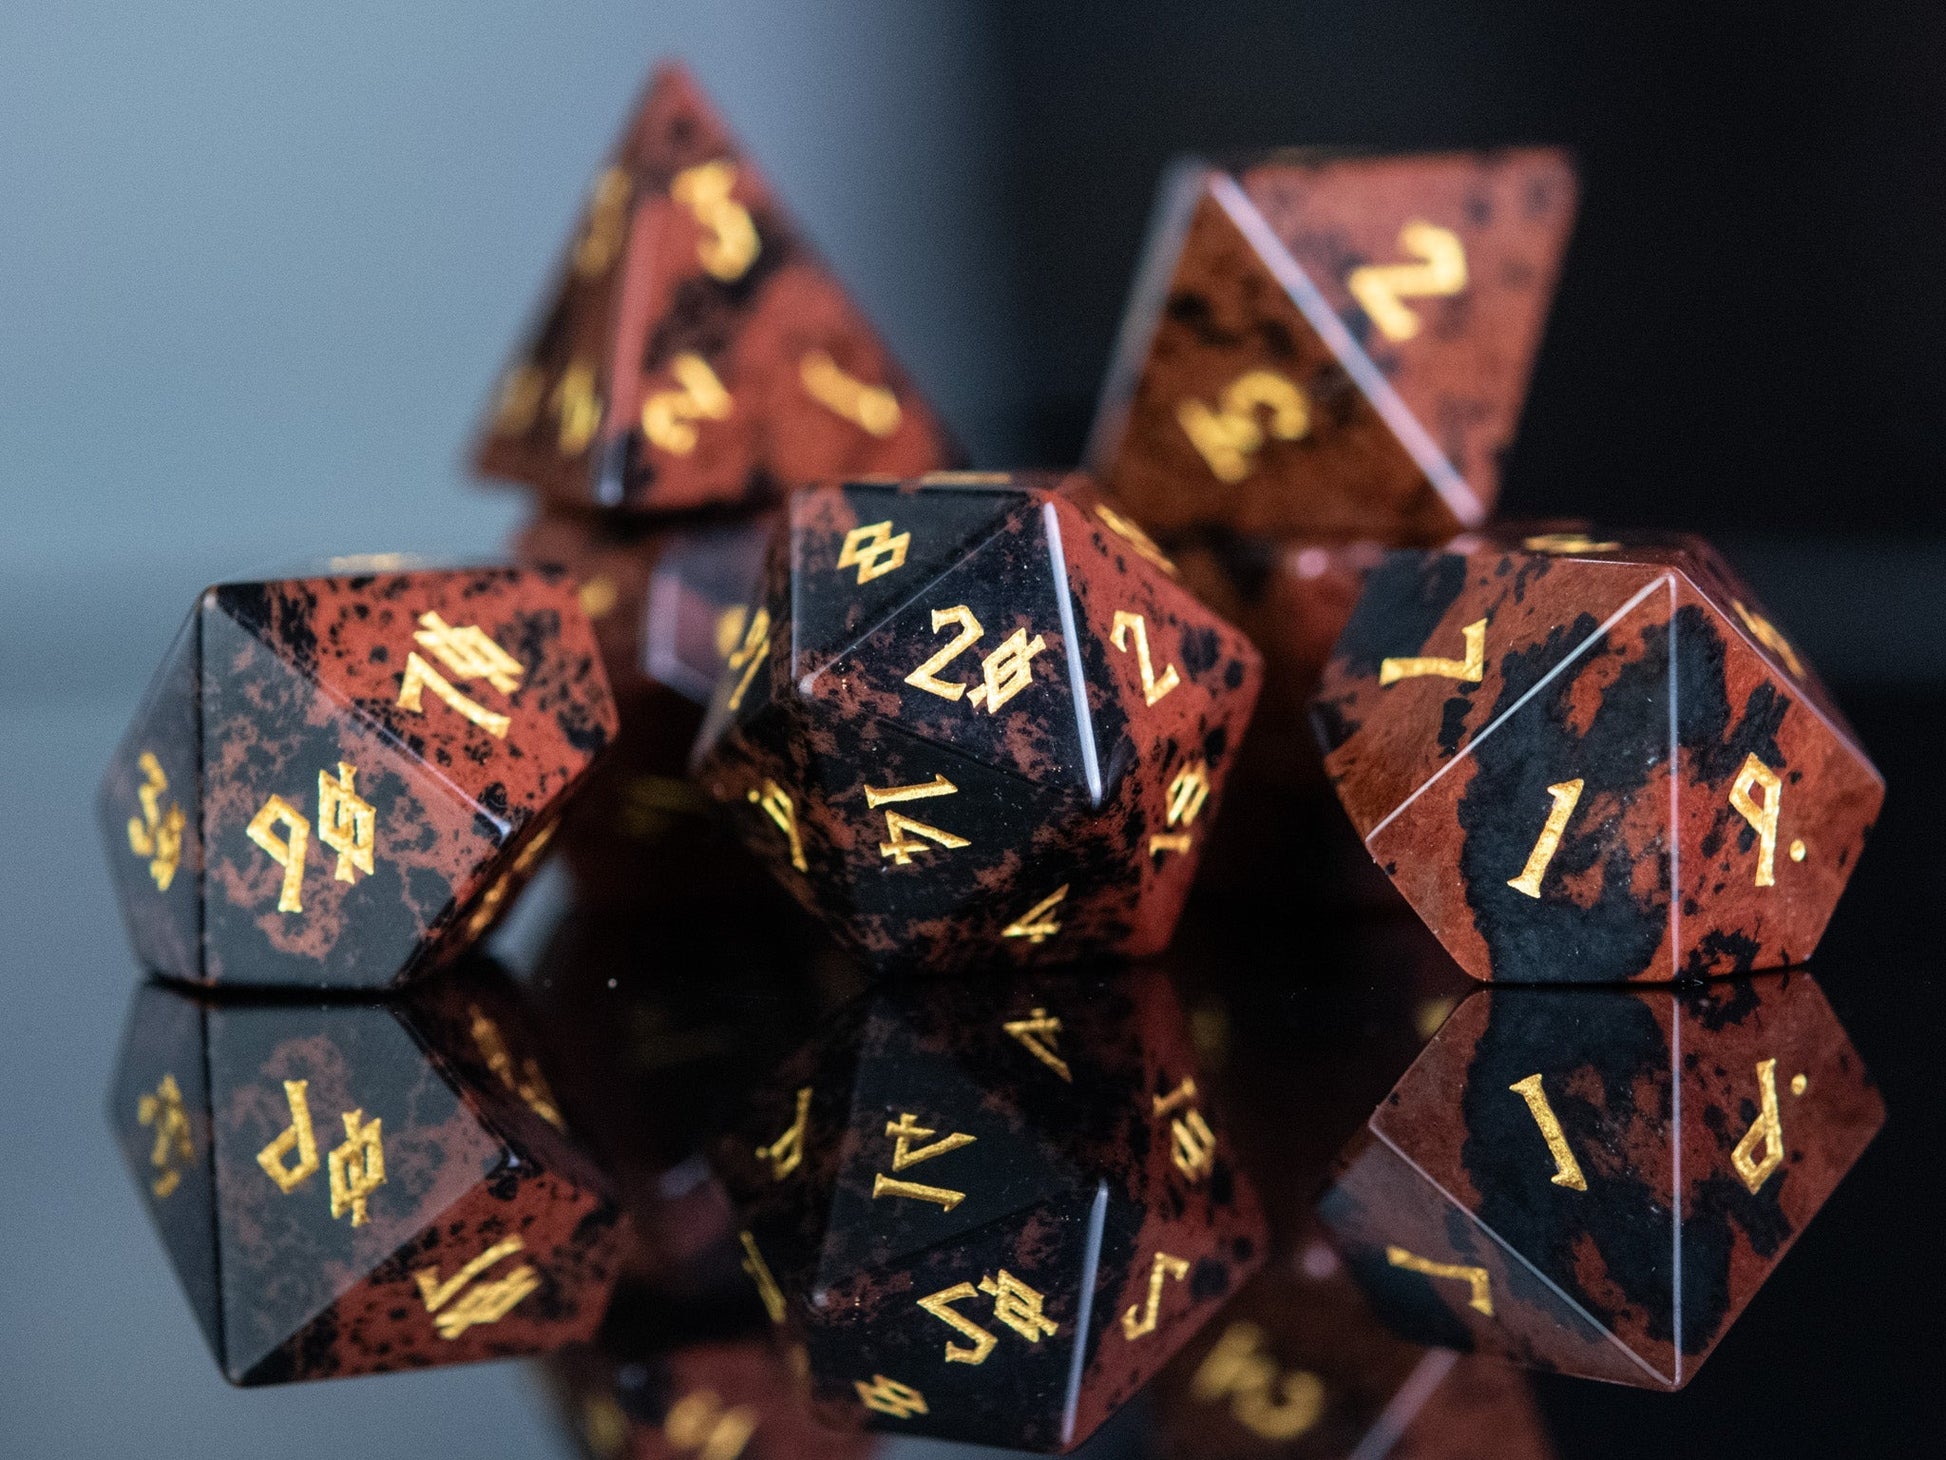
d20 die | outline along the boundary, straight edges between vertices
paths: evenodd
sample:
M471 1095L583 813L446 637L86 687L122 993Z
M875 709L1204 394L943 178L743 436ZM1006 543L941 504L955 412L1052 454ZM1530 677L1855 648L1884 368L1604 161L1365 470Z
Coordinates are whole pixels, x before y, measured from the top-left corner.
M406 1004L211 1001L181 988L154 982L137 988L111 1093L109 1119L224 1376L235 1384L256 1385L431 1366L541 1351L590 1336L599 1324L627 1233L602 1175L563 1131L540 1058L506 989L477 972L455 972L434 998Z
M686 70L671 64L658 69L642 105L597 182L540 324L509 369L476 450L476 465L485 475L528 483L554 502L660 511L759 504L805 482L859 472L911 473L950 464L956 453L945 432L862 315L806 243Z
M1126 1401L1262 1261L1265 1237L1258 1199L1213 1128L1196 1077L1186 1022L1162 975L1152 971L1113 976L1027 975L1013 984L905 986L863 1002L780 1070L752 1101L751 1114L718 1149L718 1167L746 1214L746 1264L775 1318L805 1343L814 1393L837 1421L1048 1452L1074 1447Z
M1080 477L974 475L849 484L798 494L771 552L762 601L730 661L695 749L697 777L796 897L874 965L956 968L987 961L1048 961L1106 949L1136 957L1163 947L1178 916L1259 686L1260 659L1248 643L1173 581L1169 561Z
M1372 1314L1356 1285L1323 1237L1313 1231L1295 1253L1255 1277L1163 1372L1154 1385L1158 1454L1181 1460L1328 1460L1352 1456L1390 1456L1402 1460L1548 1460L1554 1450L1528 1385L1519 1372L1488 1358L1420 1347L1389 1332Z
M1678 990L1502 989L1478 992L1464 1002L1374 1114L1348 1151L1320 1210L1380 1314L1409 1338L1458 1349L1494 1352L1526 1365L1629 1384L1672 1389L1685 1385L1883 1123L1884 1105L1822 994L1807 974L1798 971Z
M480 936L537 865L564 805L617 730L615 712L590 629L570 589L556 573L495 568L452 571L384 571L212 587L199 599L107 772L99 798L99 820L137 957L150 970L201 983L379 987L416 972Z
M1244 532L1428 542L1484 520L1498 489L1499 457L1510 443L1574 210L1575 178L1564 154L1548 148L1470 154L1381 156L1279 151L1234 169L1184 163L1166 183L1089 446L1088 463L1140 523L1167 539L1189 528L1215 524Z
M1329 774L1366 848L1468 973L1497 981L1610 981L1701 976L1789 965L1812 953L1860 853L1883 797L1883 782L1809 666L1718 556L1701 540L1502 528L1432 551L1395 553L1374 570L1327 668L1313 712Z

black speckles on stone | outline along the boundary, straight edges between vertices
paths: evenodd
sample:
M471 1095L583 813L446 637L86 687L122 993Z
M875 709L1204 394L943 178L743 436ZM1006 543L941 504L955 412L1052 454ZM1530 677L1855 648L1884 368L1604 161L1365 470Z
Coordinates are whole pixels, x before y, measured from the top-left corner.
M1375 677L1384 658L1419 654L1466 586L1467 559L1453 554L1405 551L1390 553L1371 571L1355 608L1340 637L1334 654L1350 676Z
M1743 974L1752 970L1762 949L1757 940L1734 930L1712 930L1695 943L1683 965L1682 976L1689 980L1729 974Z
M1444 701L1437 743L1442 758L1449 758L1456 753L1466 728L1467 717L1472 707L1472 686L1468 685Z
M1221 637L1213 627L1186 625L1181 630L1179 654L1183 670L1193 679L1200 680L1214 668L1221 656Z

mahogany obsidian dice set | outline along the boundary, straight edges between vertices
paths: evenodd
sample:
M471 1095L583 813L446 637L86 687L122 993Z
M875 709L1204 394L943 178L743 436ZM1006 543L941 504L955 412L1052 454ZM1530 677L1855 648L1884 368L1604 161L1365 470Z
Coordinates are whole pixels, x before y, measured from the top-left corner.
M474 459L540 497L507 567L431 570L380 560L204 594L103 782L100 819L141 965L110 1118L224 1374L263 1384L549 1350L567 1424L592 1456L865 1456L874 1430L1058 1452L1080 1445L1141 1393L1159 1456L1549 1454L1524 1381L1487 1358L1641 1385L1684 1384L1879 1127L1883 1106L1821 992L1803 969L1861 852L1883 785L1817 678L1747 588L1698 540L1487 522L1572 219L1574 174L1552 150L1383 158L1299 151L1171 174L1088 453L1093 475L975 473L685 72L664 68L595 185L539 324L504 375ZM550 851L563 851L575 902L522 988L476 951ZM1332 904L1314 801L1328 779L1370 855L1425 927Z

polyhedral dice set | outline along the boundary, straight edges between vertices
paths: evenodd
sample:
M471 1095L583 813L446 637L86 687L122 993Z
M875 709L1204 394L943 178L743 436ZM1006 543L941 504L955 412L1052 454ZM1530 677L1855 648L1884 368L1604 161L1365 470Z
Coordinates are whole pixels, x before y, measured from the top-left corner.
M664 66L594 184L543 312L500 380L473 461L537 498L504 567L364 560L202 594L104 777L99 817L139 965L109 1119L224 1376L257 1385L541 1353L568 1432L591 1456L867 1456L896 1434L1038 1451L1193 1457L1552 1454L1519 1367L1672 1390L1692 1375L1883 1123L1883 1104L1806 962L1878 815L1883 783L1810 665L1715 551L1692 537L1488 520L1573 219L1575 174L1552 149L1405 157L1294 150L1171 170L1081 470L975 472L688 74ZM511 972L490 954L496 927L555 854L570 892L544 947Z

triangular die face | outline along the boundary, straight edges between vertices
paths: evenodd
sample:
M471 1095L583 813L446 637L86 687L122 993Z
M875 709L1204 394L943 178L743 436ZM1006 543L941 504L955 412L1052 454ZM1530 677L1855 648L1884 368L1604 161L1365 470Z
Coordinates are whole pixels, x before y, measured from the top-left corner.
M1436 541L1460 525L1411 453L1324 340L1212 187L1235 189L1220 178L1207 187L1193 215L1128 407L1126 427L1098 463L1119 500L1151 531L1167 534L1210 522L1225 522L1238 530L1333 538L1359 535Z
M374 728L324 697L319 688L224 612L209 612L202 620L205 879L205 977L235 983L382 987L390 984L422 954L456 909L475 895L498 848L493 825ZM328 789L334 803L327 818L322 802Z
M1505 683L1490 727L1366 838L1367 849L1462 967L1476 977L1501 982L1601 982L1670 976L1670 688L1667 593L1652 591L1577 654L1562 659L1527 691Z
M790 673L801 681L847 650L900 605L917 598L985 538L1032 501L1026 490L1003 485L928 484L856 483L797 494L789 504L793 635Z
M217 1191L213 1171L203 1006L189 996L153 983L138 986L131 1003L107 1112L119 1148L138 1187L212 1353L222 1362L221 1288L216 1235Z
M97 816L127 930L139 962L147 970L193 980L202 977L201 881L203 876L199 699L200 677L199 610L184 622L128 733L115 753L98 792Z
M272 1353L501 1166L506 1152L441 1075L440 1068L383 1005L273 1006L224 1009L210 1017L209 1043L227 1374L241 1383ZM300 1100L311 1130L314 1169L300 1140L290 1081L306 1085ZM383 1184L369 1185L370 1140L382 1146ZM339 1153L341 1202L334 1217L330 1174L333 1152ZM349 1138L344 1116L356 1113L361 1139ZM272 1177L264 1162L279 1163L283 1177ZM363 1189L363 1222L354 1202Z
M925 1249L953 1242L970 1231L1081 1188L1082 1176L1052 1143L1050 1134L1029 1123L1003 1090L982 1079L938 1034L923 1039L893 1006L881 1005L867 1023L855 1077L851 1116L817 1279L819 1287L837 1286L859 1271L875 1271ZM984 1045L981 1030L969 1042Z
M1791 965L1811 955L1855 865L1883 801L1884 785L1871 765L1800 687L1687 584L1674 626L1681 775L1677 792L1682 890L1679 957L1685 974L1711 975Z
M1572 166L1560 150L1539 148L1465 154L1328 158L1293 163L1275 158L1240 170L1240 185L1294 261L1310 278L1481 506L1475 522L1497 496L1501 458L1513 438L1574 216L1577 190Z

